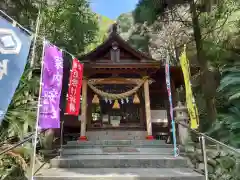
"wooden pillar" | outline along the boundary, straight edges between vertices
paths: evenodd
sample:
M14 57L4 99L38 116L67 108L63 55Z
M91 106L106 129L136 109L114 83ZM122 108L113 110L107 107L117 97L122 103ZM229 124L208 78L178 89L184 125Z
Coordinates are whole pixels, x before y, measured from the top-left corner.
M152 135L152 129L151 114L150 104L149 89L149 80L146 80L144 83L144 90L145 106L146 121L147 131L147 135L146 139L152 140L153 139L154 139Z
M87 115L87 81L88 80L84 79L82 81L82 97L81 112L81 129L80 136L79 140L82 141L86 141L87 139L86 135L86 131Z
M88 101L87 108L87 126L86 124L87 130L91 128L92 116L92 107L93 103L92 105L93 94L90 88L88 86L87 90L88 88L87 93L87 103Z
M144 107L145 109L144 104L144 95L143 97L144 92L142 86L140 89L140 93L141 92L139 96L140 100L140 125L144 127L145 123L144 121L145 117L144 118L145 113L143 112L145 112Z

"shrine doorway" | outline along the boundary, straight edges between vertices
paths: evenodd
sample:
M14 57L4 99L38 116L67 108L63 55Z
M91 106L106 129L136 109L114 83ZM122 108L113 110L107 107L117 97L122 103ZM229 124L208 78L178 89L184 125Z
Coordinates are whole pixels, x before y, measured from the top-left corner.
M140 87L137 92L131 95L126 97L113 100L107 98L99 97L99 103L92 103L90 107L91 117L90 125L88 127L91 129L115 129L119 130L123 129L124 130L129 129L134 130L145 130L144 121L144 100L142 90ZM108 84L109 85L96 85L97 88L103 91L108 93L119 94L126 92L134 88L137 85L125 84L116 84L112 85ZM136 98L138 98L138 102L136 104ZM117 104L117 107L113 107Z

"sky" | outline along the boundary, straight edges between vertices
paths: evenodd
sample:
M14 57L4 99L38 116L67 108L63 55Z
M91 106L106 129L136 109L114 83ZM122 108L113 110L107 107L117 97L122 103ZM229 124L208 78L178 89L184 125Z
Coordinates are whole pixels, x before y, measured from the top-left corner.
M134 10L135 7L138 1L139 0L90 0L91 4L91 7L93 11L97 13L108 17L113 20L116 20L119 15L123 13L129 12L133 10Z

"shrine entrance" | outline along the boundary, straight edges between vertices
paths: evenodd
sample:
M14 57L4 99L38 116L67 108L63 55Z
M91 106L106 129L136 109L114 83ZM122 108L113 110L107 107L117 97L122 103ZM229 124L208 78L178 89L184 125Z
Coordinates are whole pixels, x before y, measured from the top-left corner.
M133 128L144 127L142 126L141 125L140 117L139 115L140 109L139 105L131 104L127 103L123 104L121 104L119 109L114 109L112 108L113 104L114 103L110 101L100 100L100 104L98 105L93 105L92 108L92 118L91 127L94 128L113 128L111 129L118 128L124 128L122 127L129 128Z
M144 105L144 95L142 86L145 80L141 79L108 78L106 79L95 79L89 80L88 84L93 98L89 106L91 116L88 127L90 129L125 129L146 130L145 124L144 122L145 118Z
M161 60L157 61L148 55L134 48L127 42L118 35L117 24L113 24L109 31L109 35L104 42L87 54L78 57L84 64L84 77L82 82L81 107L78 118L72 117L65 117L65 128L73 128L68 131L74 132L72 129L78 126L77 133L80 127L80 135L79 140L104 139L153 139L154 134L161 133L170 134L171 122L169 111L168 98L165 81L165 74L164 67L161 63ZM175 89L183 83L181 68L177 67L171 67L171 83L174 103ZM67 87L68 81L62 83Z

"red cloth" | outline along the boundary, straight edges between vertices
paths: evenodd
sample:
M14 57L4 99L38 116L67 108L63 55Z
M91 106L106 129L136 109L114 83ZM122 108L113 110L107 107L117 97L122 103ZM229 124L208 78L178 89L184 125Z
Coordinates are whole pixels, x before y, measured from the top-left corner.
M72 70L71 70L69 82L67 99L66 112L67 115L72 115L77 116L79 115L80 105L80 97L82 84L83 72L83 64L82 64L75 58L72 63Z

